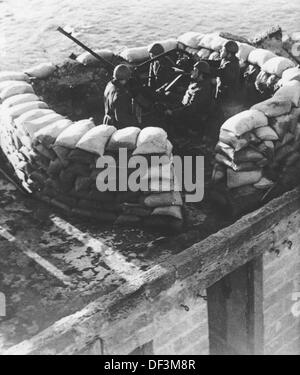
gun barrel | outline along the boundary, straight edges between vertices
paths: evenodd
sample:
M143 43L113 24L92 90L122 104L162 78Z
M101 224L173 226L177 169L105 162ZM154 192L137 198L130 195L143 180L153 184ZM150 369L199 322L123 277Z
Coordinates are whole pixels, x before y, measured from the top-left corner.
M66 32L62 27L58 27L57 30L58 31L70 39L82 48L88 52L96 58L103 63L111 70L112 70L116 67L112 63L102 57L84 44L78 40L78 39L71 35L71 33Z

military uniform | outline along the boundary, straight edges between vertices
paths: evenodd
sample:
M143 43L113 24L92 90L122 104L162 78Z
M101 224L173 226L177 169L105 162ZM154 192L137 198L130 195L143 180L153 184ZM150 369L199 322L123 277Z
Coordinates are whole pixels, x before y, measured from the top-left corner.
M178 127L181 128L185 127L188 124L189 129L199 130L204 128L203 122L207 117L210 111L212 105L213 95L213 86L210 79L207 78L203 80L198 82L192 82L189 86L183 98L181 107L176 109L172 111L173 113L172 117L176 122Z
M124 85L119 84L117 80L111 80L107 85L104 94L104 98L105 114L103 122L105 124L113 125L118 129L123 128L129 126L138 126L140 125L137 118L133 112L133 101L132 96L128 89Z
M220 79L217 88L217 96L228 97L232 97L238 92L240 83L240 67L238 58L235 56L233 56L229 59L223 59L220 61L220 65L218 69L216 74Z

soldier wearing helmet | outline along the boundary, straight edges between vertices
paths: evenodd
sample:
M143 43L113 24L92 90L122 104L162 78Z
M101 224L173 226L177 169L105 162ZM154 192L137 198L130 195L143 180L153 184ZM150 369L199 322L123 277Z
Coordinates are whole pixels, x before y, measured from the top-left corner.
M173 68L175 64L173 60L172 60L170 56L164 56L159 58L151 63L149 69L148 86L155 90L157 90L167 83L171 82L174 78L176 74ZM149 55L151 59L156 57L164 53L165 51L163 47L160 43L153 43L148 49Z
M217 97L230 97L237 93L239 87L240 77L240 70L239 61L235 54L240 50L236 42L229 39L224 45L221 51L220 55L221 59L219 67L216 74L218 78L217 83Z
M180 107L172 110L168 109L165 114L169 116L169 122L172 126L172 122L178 130L182 129L186 130L186 126L187 124L189 129L202 133L204 129L204 122L207 117L212 105L213 97L213 86L211 81L210 68L207 62L203 61L198 61L194 66L191 75L191 81L186 92L185 93Z
M131 71L129 67L125 64L121 64L116 66L113 73L113 78L107 85L104 92L104 99L105 115L102 123L115 126L118 129L123 128L129 126L140 126L137 118L133 112L133 99L132 95L128 89L127 84L131 76Z

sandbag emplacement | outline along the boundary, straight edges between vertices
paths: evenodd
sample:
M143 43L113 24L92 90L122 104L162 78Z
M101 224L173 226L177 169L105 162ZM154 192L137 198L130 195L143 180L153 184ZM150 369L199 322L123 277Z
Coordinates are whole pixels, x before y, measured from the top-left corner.
M168 231L171 225L178 232L183 226L183 199L180 192L175 191L175 176L167 171L171 169L171 155L172 147L164 130L160 128L152 127L142 129L130 127L119 130L109 125L96 125L92 118L74 122L47 108L46 104L38 100L28 101L23 95L34 95L30 93L23 93L23 86L19 86L21 94L15 93L14 98L20 95L0 111L1 130L0 135L0 146L14 170L17 179L28 192L66 214L120 227L139 227L159 231ZM149 163L152 155L166 156L168 163L162 163L161 171L152 176L151 164L145 164L146 168L141 174L139 179L133 180L138 182L145 178L146 191L140 187L132 190L129 184L131 173L139 169L139 164L135 167L129 163L125 164L121 152L125 149L129 161L135 151ZM120 181L125 185L125 189L120 185Z
M250 212L283 193L299 185L300 181L300 173L298 169L300 165L300 113L299 102L300 96L299 69L294 67L294 63L285 58L273 55L269 50L255 49L249 53L248 62L262 68L252 81L257 90L269 98L252 106L249 110L241 112L225 121L220 130L219 139L215 149L215 161L211 181L210 196L215 205L228 214L234 217Z

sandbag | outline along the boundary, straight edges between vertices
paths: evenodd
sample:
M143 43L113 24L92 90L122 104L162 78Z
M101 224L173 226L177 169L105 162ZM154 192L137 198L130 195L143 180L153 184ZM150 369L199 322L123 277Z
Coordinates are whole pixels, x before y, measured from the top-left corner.
M236 172L228 168L227 171L227 186L229 189L236 188L242 186L251 185L256 183L259 182L262 177L262 171L260 170L248 171Z
M150 58L149 54L148 49L147 47L137 47L133 48L127 48L123 50L120 54L121 57L130 63L140 63L149 59Z
M198 51L197 56L201 59L208 59L212 51L208 49L202 48L201 48L199 52Z
M275 98L280 98L291 101L294 105L296 107L300 106L299 105L300 97L300 81L296 81L292 80L294 81L289 81L284 84L280 89L275 92L274 97Z
M8 115L14 119L31 110L36 109L47 109L49 108L47 104L45 102L41 101L34 101L30 102L27 102L20 104L15 105L7 109Z
M47 147L48 147L54 143L59 134L60 134L72 124L72 121L68 119L59 119L35 132L34 134L34 138L40 142Z
M276 132L269 126L265 126L254 130L255 135L262 140L269 141L277 141L279 138Z
M125 148L129 150L133 150L136 148L137 138L141 130L140 128L136 127L125 127L127 128L120 129L114 132L111 137L107 145L107 150L110 151L115 151L121 148Z
M18 94L33 93L35 92L30 84L23 81L16 81L14 82L13 82L8 85L1 90L0 97L2 101L10 97Z
M281 77L283 73L286 69L294 67L295 65L292 61L285 57L277 56L267 60L261 67L262 70L270 74L274 74L279 77Z
M137 141L137 147L133 153L133 155L140 154L162 153L166 153L170 146L168 143L167 135L166 131L161 128L157 127L147 127L142 129L138 136Z
M251 107L251 110L256 110L261 112L267 116L268 117L275 117L280 116L286 114L290 112L292 107L292 103L290 100L286 100L279 97L272 97Z
M9 108L14 106L17 105L29 102L38 101L39 99L39 97L38 96L34 94L29 93L27 94L18 94L10 97L5 100L4 99L3 106Z
M22 128L22 124L25 122L29 121L34 120L40 117L55 113L53 110L49 109L33 109L23 114L16 119L15 120L15 124L16 122L17 126Z
M187 32L178 37L178 42L181 43L186 46L193 48L199 48L201 40L204 35L200 33L194 32Z
M234 159L234 155L236 151L233 147L221 141L219 141L216 146L215 149L217 152L220 152L224 154L232 160Z
M100 62L97 58L86 51L78 56L75 60L84 65L96 64L95 63L99 64ZM95 54L96 53L100 56L106 60L110 62L112 61L115 55L114 54L111 50L105 49L98 49L100 50L95 50Z
M49 62L45 62L38 65L28 69L24 72L26 73L30 76L41 79L47 78L50 75L56 70L56 66L53 63Z
M101 125L91 129L81 137L79 141L77 142L76 147L77 148L102 156L104 155L106 145L109 139L116 130L115 126L105 125Z
M147 207L156 208L154 207L171 206L182 206L183 204L182 197L180 193L181 192L177 192L171 191L173 192L165 192L158 194L151 194L144 198L143 202Z
M0 73L0 82L7 81L24 81L29 82L29 76L21 72L11 71L3 71L1 72Z
M44 115L32 120L24 121L22 124L23 129L30 135L31 139L35 139L35 133L42 129L50 124L54 123L55 121L63 119L63 117L57 113L53 111L52 113Z
M216 153L215 158L215 162L216 160L217 164L220 164L230 168L234 170L237 170L237 165L225 155L220 153Z
M220 180L224 178L226 173L226 169L225 168L221 168L220 166L225 167L225 166L230 168L234 170L235 171L252 171L256 169L257 169L257 162L255 161L249 161L237 162L237 163L231 160L226 156L222 154L217 153L215 156L216 163L215 167L218 166L214 171L213 176L213 180L215 181Z
M238 151L234 154L234 159L232 160L236 163L249 162L256 162L260 161L264 159L264 155L260 152L250 147L248 147Z
M209 34L204 34L204 35L201 39L199 45L204 48L212 50L217 51L221 50L222 47L227 40L221 37L220 37L218 33L207 33Z
M268 50L257 48L256 48L249 53L248 58L248 62L253 65L257 65L260 67L262 67L264 63L273 58L277 56L272 52Z
M300 67L298 66L296 67L289 68L283 71L282 76L282 82L286 82L294 80L300 81Z
M147 158L151 160L151 156L155 155L164 156L165 156L165 158L163 158L163 163L167 163L168 161L166 157L170 159L172 158L172 154L173 146L169 140L167 140L167 142L165 146L153 145L153 143L145 143L139 146L133 151L132 155L143 155Z
M248 44L244 43L237 42L239 49L236 55L238 59L242 62L246 62L248 59L250 52L252 52L256 48Z
M168 179L173 179L174 175L174 167L172 163L171 161L169 164L157 165L153 166L152 164L141 178L141 182L143 180L156 180L165 179L170 180Z
M228 131L236 135L236 136L240 136L254 129L268 125L268 120L266 116L261 111L255 110L254 105L253 109L241 112L230 118L222 125L221 129Z
M179 206L167 206L165 207L158 207L154 209L151 215L170 216L175 218L181 220L183 219L182 212L182 208Z
M250 140L251 139L247 136L250 134L249 132L244 134L240 137L238 137L233 133L229 131L227 131L221 128L220 131L219 139L221 142L233 147L236 151L237 151L245 147L249 144Z
M161 44L164 49L165 52L167 52L176 48L177 48L177 44L178 44L176 39L170 38L170 39L155 41L154 43L158 43ZM147 47L149 48L153 43L151 43L152 44Z
M73 124L68 127L58 136L55 142L55 145L60 146L66 147L72 149L74 149L81 138L90 130L95 127L95 126L94 122L92 118L89 119L81 120L73 123Z

